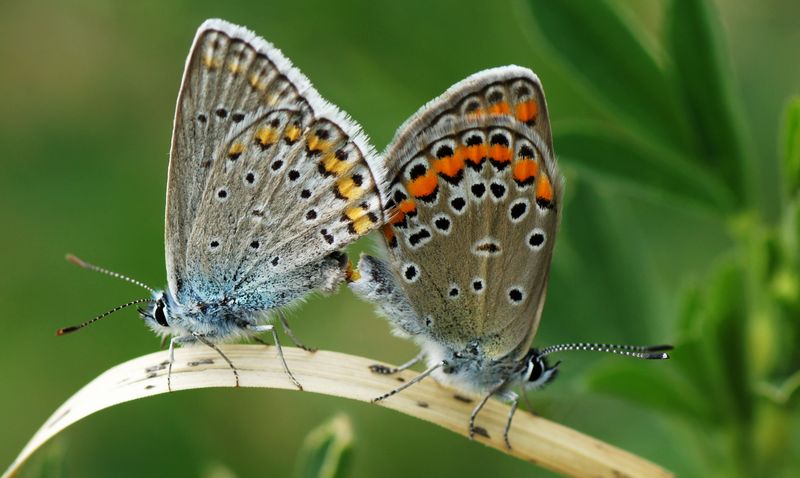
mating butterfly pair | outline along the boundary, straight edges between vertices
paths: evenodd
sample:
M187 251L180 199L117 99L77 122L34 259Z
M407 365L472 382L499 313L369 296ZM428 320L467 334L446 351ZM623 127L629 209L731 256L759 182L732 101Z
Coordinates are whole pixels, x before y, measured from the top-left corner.
M423 348L420 356L396 369L374 365L376 373L394 373L424 359L429 366L420 376L375 400L383 399L432 374L439 380L484 395L469 420L470 434L474 433L474 417L493 394L513 403L505 433L505 441L519 397L510 389L518 383L525 389L540 387L557 375L545 357L553 352L571 349L598 350L649 359L667 358L667 346L644 347L592 344L566 344L539 350L529 348L540 320L561 208L562 181L554 158L547 106L538 78L528 69L510 66L482 71L460 82L421 109L401 127L385 153L378 156L357 124L318 94L305 76L271 44L243 28L220 20L207 20L198 30L187 61L176 110L168 178L165 239L168 289L161 291L72 257L77 264L147 287L152 296L127 303L84 324L59 330L59 335L76 330L130 304L146 304L139 311L146 324L162 337L170 337L169 388L175 345L204 344L214 348L231 366L238 386L237 368L215 344L270 331L287 374L302 389L285 362L270 314L277 315L287 334L299 346L281 310L312 291L333 292L346 280L360 297L373 302L398 332L415 340ZM363 256L354 271L342 250L354 240L380 227L386 243L387 259Z

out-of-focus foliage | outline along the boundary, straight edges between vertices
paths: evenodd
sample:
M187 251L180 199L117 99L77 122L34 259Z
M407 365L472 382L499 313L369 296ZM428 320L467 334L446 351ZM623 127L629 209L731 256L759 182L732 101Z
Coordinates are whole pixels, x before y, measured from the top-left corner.
M164 284L163 214L167 159L174 104L183 64L195 29L205 18L220 17L246 25L276 44L308 75L323 95L352 114L380 150L407 116L451 84L480 69L513 63L533 68L543 81L553 122L555 149L567 177L566 202L538 345L569 341L677 344L672 361L655 363L578 353L563 354L560 379L531 399L538 413L640 454L684 476L797 476L800 472L800 347L800 100L788 101L800 88L798 4L790 1L610 0L466 0L383 2L264 1L118 2L98 0L14 0L0 4L0 218L0 302L4 339L6 389L0 396L0 463L8 463L46 416L78 387L111 365L156 349L158 342L131 312L123 312L73 336L54 338L54 328L83 320L139 294L133 287L69 266L62 255L72 252L155 285ZM47 448L28 469L29 476L314 476L349 443L333 424L308 432L340 411L352 420L356 451L339 470L348 476L545 476L549 474L443 430L381 408L306 393L245 390L201 390L123 405L80 423ZM307 344L400 363L417 352L412 343L392 337L371 309L344 291L329 298L314 297L289 315L295 331ZM352 249L353 254L373 247L368 239Z
M342 414L334 417L310 432L305 439L299 453L295 473L296 478L342 478L348 475L347 471L353 446L353 435L352 426L348 418Z
M703 0L672 0L664 13L661 47L665 55L661 66L643 49L636 33L608 2L553 2L530 0L531 10L548 14L534 16L546 40L580 80L593 87L592 93L619 107L612 126L582 125L557 135L556 150L574 162L625 182L708 207L709 211L720 216L720 233L729 236L732 245L716 252L711 270L699 276L704 281L684 290L676 327L676 347L672 368L644 369L632 363L615 364L595 370L590 379L591 388L641 404L680 421L693 430L684 446L692 446L703 459L693 474L705 476L770 476L797 473L798 461L791 462L791 428L796 409L793 398L798 387L800 315L800 271L796 260L800 245L797 232L800 168L800 104L796 99L789 104L782 129L782 158L776 158L785 180L770 187L786 189L779 219L771 225L760 211L756 175L767 153L756 154L751 130L732 80L729 54L720 38L719 21L714 6ZM613 129L625 130L642 129L655 134L636 134L642 145L635 148ZM567 24L578 33L565 41L563 34Z
M785 116L783 135L783 164L786 192L789 197L796 196L800 191L800 97L795 97L789 104Z

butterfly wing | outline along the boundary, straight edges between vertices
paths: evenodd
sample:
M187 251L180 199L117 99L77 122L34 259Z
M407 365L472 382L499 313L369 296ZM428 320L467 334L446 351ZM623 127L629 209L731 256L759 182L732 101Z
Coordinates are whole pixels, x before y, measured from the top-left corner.
M166 230L166 256L170 291L179 302L197 300L209 295L224 295L259 290L265 299L252 307L277 307L323 284L315 274L324 258L380 224L382 207L378 189L383 173L367 140L353 120L321 98L305 76L273 46L246 29L220 20L208 20L199 28L187 61L175 118L167 193Z
M432 338L459 351L475 340L490 359L525 353L540 319L559 216L562 181L553 156L549 121L543 92L537 77L530 70L518 67L503 67L477 73L450 88L447 92L424 107L401 128L385 154L390 177L389 223L383 228L391 264L399 277L398 281Z

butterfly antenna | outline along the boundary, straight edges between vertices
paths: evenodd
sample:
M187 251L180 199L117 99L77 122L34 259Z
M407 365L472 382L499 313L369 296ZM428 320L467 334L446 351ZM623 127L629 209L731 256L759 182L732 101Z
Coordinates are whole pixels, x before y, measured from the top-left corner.
M125 281L137 285L146 289L155 294L155 289L139 281L126 276L100 267L87 262L71 254L67 254L66 259L70 262L82 268L91 270L105 274Z
M110 315L115 312L133 305L151 301L154 299L148 298L133 300L129 302L116 307L104 313L99 315L92 319L78 325L61 328L56 331L56 335L61 336L76 331Z
M671 345L637 346L613 344L581 343L572 343L549 346L539 352L539 356L545 356L557 352L575 350L593 351L617 354L641 359L654 360L661 360L670 358L666 352L673 349Z

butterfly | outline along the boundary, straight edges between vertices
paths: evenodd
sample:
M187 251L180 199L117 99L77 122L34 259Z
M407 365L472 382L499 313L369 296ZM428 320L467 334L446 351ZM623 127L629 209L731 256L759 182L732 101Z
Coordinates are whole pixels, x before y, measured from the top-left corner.
M206 20L198 29L185 66L175 115L168 176L165 229L167 288L158 291L142 283L71 257L76 264L133 282L151 291L150 297L133 301L110 312L135 304L146 304L139 312L146 325L159 335L170 338L169 387L175 346L202 343L214 348L229 364L239 384L237 369L215 344L270 331L285 369L297 387L303 389L286 366L274 326L269 323L268 313L276 312L288 335L297 343L282 310L313 291L334 292L347 276L349 263L341 249L383 223L381 190L386 171L360 127L335 106L324 100L300 71L275 47L245 28L217 19ZM109 314L105 314L83 324L59 330L59 334L71 332Z
M401 126L383 155L390 183L385 204L387 221L382 230L388 258L384 260L364 254L358 264L359 276L348 285L357 295L374 303L398 334L413 339L422 349L418 356L399 367L372 366L376 373L396 373L424 359L429 367L408 383L374 400L383 400L431 375L438 381L483 396L468 419L470 438L476 433L475 418L490 397L496 396L512 404L504 432L506 446L511 447L508 434L520 396L511 389L520 384L522 391L540 388L557 377L558 363L551 365L546 358L553 352L576 349L604 351L647 359L666 359L669 346L644 347L600 344L562 344L540 350L530 347L541 318L562 206L563 181L554 156L550 121L541 82L531 70L514 65L481 71L461 81L422 108Z

